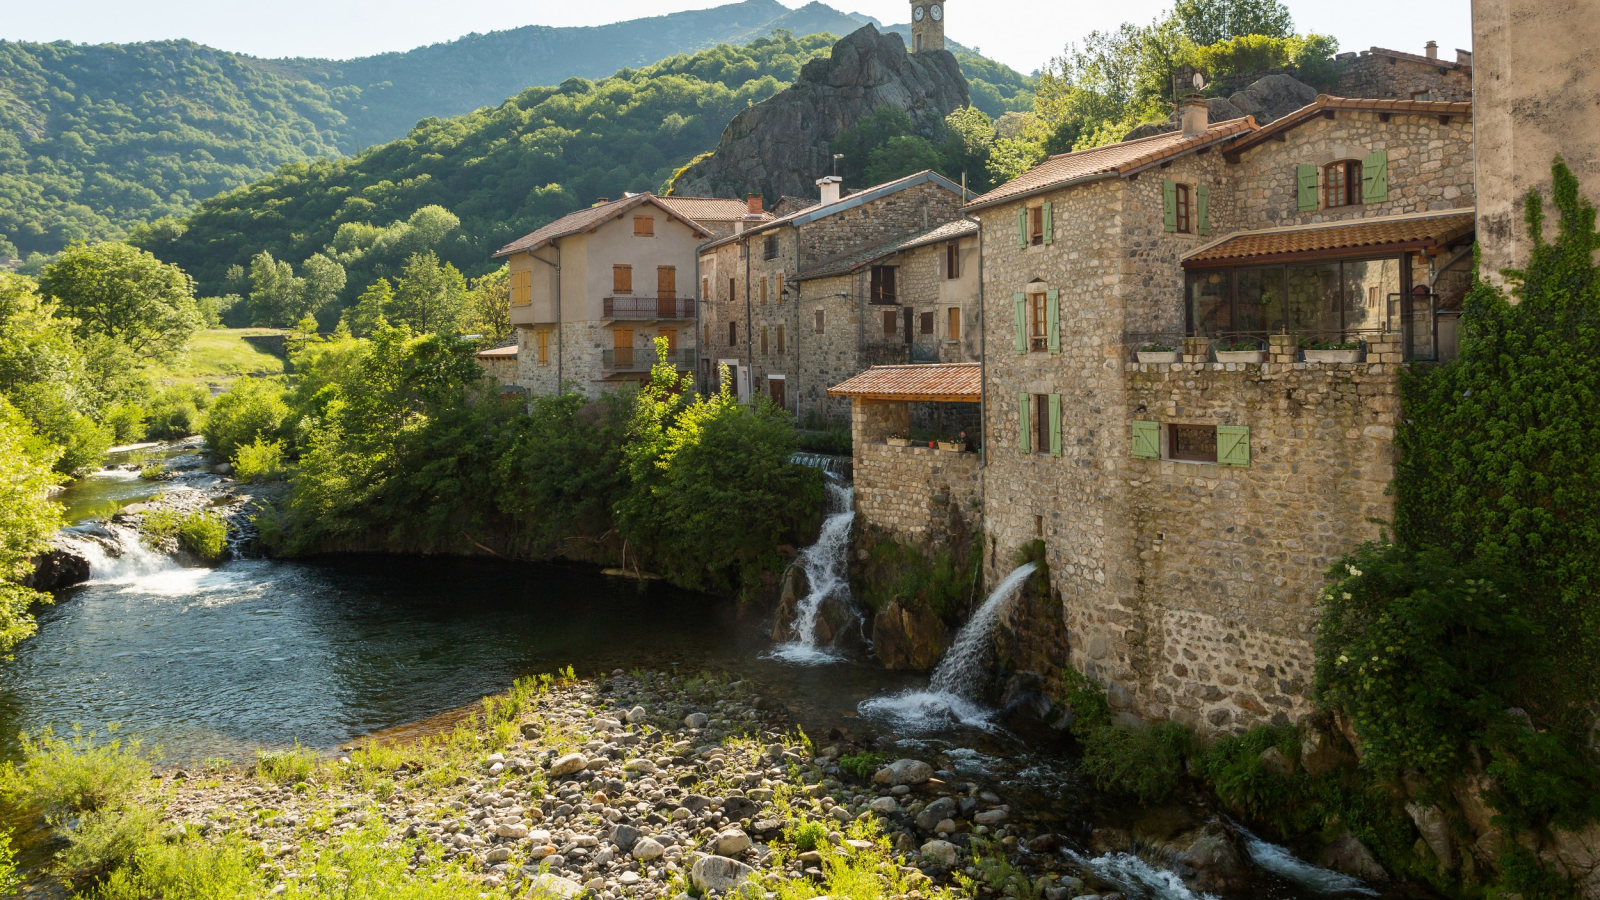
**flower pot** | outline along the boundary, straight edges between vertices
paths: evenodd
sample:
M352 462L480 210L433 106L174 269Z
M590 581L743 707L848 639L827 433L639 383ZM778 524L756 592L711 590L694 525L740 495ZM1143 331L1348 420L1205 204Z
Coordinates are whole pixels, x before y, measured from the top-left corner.
M1350 350L1328 350L1306 349L1305 354L1307 363L1322 363L1351 364L1363 362L1364 350L1360 349Z
M1264 362L1265 353L1261 350L1227 351L1218 350L1215 355L1219 363L1235 363L1258 364Z
M1174 364L1181 362L1181 353L1175 350L1169 351L1141 351L1136 352L1140 364Z
M910 446L911 442L909 439L899 438L888 438L887 441L888 445L894 447L906 447Z
M938 443L938 449L945 452L960 453L965 452L968 445L964 442L938 442Z

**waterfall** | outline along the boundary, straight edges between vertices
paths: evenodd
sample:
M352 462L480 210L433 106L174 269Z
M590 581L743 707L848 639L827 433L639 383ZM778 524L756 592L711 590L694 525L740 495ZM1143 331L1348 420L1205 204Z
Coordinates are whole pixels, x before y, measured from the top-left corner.
M849 606L853 603L848 580L848 556L851 532L855 518L853 487L830 476L827 483L827 515L818 541L801 552L796 563L807 578L808 594L798 602L794 624L795 640L774 649L769 656L786 662L808 665L823 664L838 659L832 652L818 648L816 630L819 616L826 601L833 597Z
M1117 885L1124 895L1141 900L1217 900L1212 894L1193 891L1174 873L1154 866L1139 857L1125 853L1115 853L1091 858L1069 850L1064 854L1080 867L1091 872L1101 880Z
M990 594L983 605L961 631L933 674L928 691L908 691L897 696L876 698L863 702L858 709L863 715L890 720L901 728L916 731L938 730L959 725L989 729L992 712L978 701L991 656L994 632L1001 615L1016 597L1026 580L1038 570L1035 564L1027 563L1012 572Z
M1257 866L1288 881L1321 894L1379 896L1378 892L1365 885L1360 879L1308 863L1295 856L1286 848L1263 841L1241 827L1240 832L1245 839L1247 853Z
M820 469L831 478L843 479L848 480L851 476L852 460L850 456L839 456L810 452L795 452L791 458L792 462L799 465Z

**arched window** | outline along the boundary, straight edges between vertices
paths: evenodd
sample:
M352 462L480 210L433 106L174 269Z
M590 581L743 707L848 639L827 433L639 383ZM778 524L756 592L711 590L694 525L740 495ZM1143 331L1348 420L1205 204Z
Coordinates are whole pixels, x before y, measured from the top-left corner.
M1331 208L1359 205L1363 202L1363 174L1361 160L1344 160L1329 164L1324 169L1324 180L1325 208Z

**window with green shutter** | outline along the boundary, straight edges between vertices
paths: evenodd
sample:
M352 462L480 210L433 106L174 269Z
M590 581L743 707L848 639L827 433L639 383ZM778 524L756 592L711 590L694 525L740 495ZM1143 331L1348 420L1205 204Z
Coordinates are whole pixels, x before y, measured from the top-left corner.
M1047 294L1047 348L1050 353L1057 354L1061 352L1060 303L1060 290L1049 290Z
M1025 206L1018 210L1017 216L1018 222L1018 243L1020 249L1026 249L1029 243L1029 232L1028 211Z
M1365 157L1362 162L1363 202L1367 204L1385 203L1389 200L1387 151L1377 151Z
M1198 227L1198 233L1202 236L1209 236L1211 232L1209 221L1209 184L1199 184L1196 189L1196 207Z
M1251 464L1250 429L1248 426L1240 426L1218 425L1217 430L1217 460L1219 464L1226 466L1249 468Z
M1318 171L1317 166L1310 164L1299 164L1297 168L1297 204L1299 212L1315 212L1319 209L1318 194Z
M1030 421L1031 403L1031 395L1022 392L1018 397L1019 437L1019 446L1021 453L1026 454L1032 453L1031 441L1032 429Z
M1053 202L1045 202L1042 207L1043 227L1043 243L1047 245L1053 245Z
M1027 324L1027 299L1025 294L1019 293L1014 295L1015 313L1015 340L1014 349L1017 354L1026 354L1028 347Z
M1132 454L1134 458L1155 460L1161 458L1160 437L1160 427L1158 423L1146 421L1133 421L1132 426Z
M1166 232L1174 232L1178 231L1177 186L1176 181L1166 180L1162 183L1164 208L1163 219L1163 227Z
M1052 457L1062 457L1062 447L1061 394L1050 394L1048 400L1049 430L1049 452Z

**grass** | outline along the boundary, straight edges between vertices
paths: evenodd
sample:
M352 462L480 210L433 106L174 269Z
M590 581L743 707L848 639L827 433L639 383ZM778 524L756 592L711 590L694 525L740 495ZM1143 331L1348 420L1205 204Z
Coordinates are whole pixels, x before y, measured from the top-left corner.
M222 386L240 377L263 377L285 375L286 367L282 339L287 330L262 328L234 329L203 330L191 340L188 353L181 359L155 369L150 373L158 382L168 384L197 384L209 386Z
M22 764L8 763L0 771L0 794L12 807L43 816L52 821L119 805L136 797L149 783L150 763L137 739L126 743L113 739L102 742L97 734L75 728L70 738L59 738L49 728L35 735L21 734Z
M304 748L296 741L293 747L272 751L262 750L257 752L256 775L264 780L276 784L296 784L307 781L318 766L318 756L314 751Z
M213 561L220 559L226 550L228 525L220 516L201 510L181 515L170 509L158 509L145 514L142 527L148 539L157 543L168 537L175 537L181 547L202 560Z

